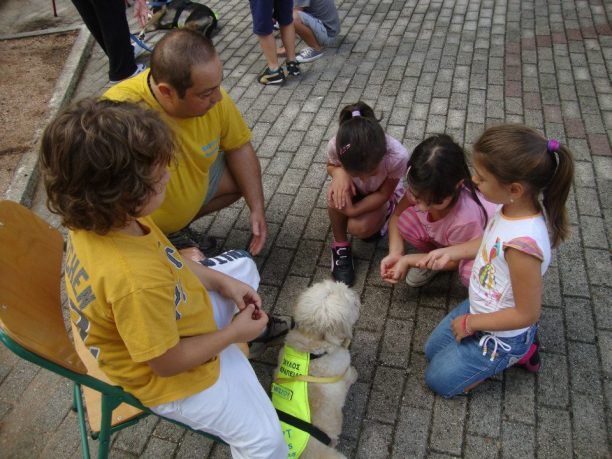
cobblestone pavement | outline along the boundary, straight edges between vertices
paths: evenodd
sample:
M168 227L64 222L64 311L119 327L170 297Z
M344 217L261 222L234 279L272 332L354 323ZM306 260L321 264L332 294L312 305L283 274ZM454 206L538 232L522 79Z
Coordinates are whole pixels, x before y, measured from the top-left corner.
M513 1L492 0L394 1L338 0L342 29L339 44L316 63L303 65L303 77L290 79L284 87L263 87L254 81L264 62L252 33L247 2L214 0L207 3L219 12L223 29L215 41L225 67L224 85L248 121L262 166L270 235L264 253L256 259L262 275L261 291L268 309L287 313L297 295L311 283L328 277L330 231L326 211L324 146L335 130L340 106L361 99L374 106L388 132L411 149L428 134L445 131L468 146L486 125L507 121L527 123L570 145L576 155L577 175L568 203L573 235L557 252L546 277L541 332L543 367L536 377L517 368L481 385L469 396L446 400L432 395L423 384L423 342L445 312L467 295L454 276L440 275L427 287L414 290L403 284L393 288L381 283L377 269L387 245L356 243L357 289L364 305L350 352L360 375L347 400L340 449L352 458L407 457L610 457L610 429L612 425L612 337L610 241L612 237L612 158L610 146L612 127L612 53L612 2L559 0ZM0 348L0 456L63 457L80 455L75 417L70 410L69 382L21 361ZM229 450L151 416L143 422L114 436L113 457L229 457ZM226 247L244 247L249 236L247 213L242 202L195 224L223 241ZM19 3L22 12L15 24L45 19L49 25L80 23L70 2L59 0L60 18L52 21L50 3L39 0ZM106 82L106 59L95 45L75 97L100 94ZM254 365L265 387L269 385L276 352L269 351ZM42 214L44 197L39 194L34 207Z

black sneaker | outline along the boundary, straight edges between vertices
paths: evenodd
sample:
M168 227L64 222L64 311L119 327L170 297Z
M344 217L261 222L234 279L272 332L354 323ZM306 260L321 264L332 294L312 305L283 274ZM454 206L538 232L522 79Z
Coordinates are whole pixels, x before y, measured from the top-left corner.
M288 75L294 76L298 76L301 74L299 66L299 63L296 61L287 61L286 64L287 71Z
M333 278L337 281L345 284L349 287L353 285L355 278L354 265L351 250L351 246L349 246L332 248L332 264L331 269Z
M267 85L272 84L281 84L285 82L286 77L282 68L282 65L275 71L271 71L267 66L263 72L259 75L258 80L261 84Z
M267 347L282 343L289 330L294 329L295 323L291 316L281 315L270 315L266 329L260 336L249 342L249 358L255 358L261 355Z
M169 234L168 238L177 250L188 249L186 248L196 247L207 257L212 257L219 254L218 246L215 237L202 235L186 227L176 232Z

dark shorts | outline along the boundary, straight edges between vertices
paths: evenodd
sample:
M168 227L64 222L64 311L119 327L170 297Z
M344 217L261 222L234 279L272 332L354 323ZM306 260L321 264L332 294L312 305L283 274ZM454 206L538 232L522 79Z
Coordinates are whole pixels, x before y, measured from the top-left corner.
M270 35L273 31L273 27L272 18L276 19L280 26L285 26L293 23L293 0L250 0L250 5L253 23L253 30L254 34L262 36Z

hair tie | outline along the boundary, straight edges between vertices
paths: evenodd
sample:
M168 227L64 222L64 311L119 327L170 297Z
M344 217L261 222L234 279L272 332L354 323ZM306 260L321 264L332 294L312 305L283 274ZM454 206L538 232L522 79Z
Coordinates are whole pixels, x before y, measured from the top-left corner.
M552 154L553 153L557 152L560 146L560 145L559 141L553 138L552 138L547 141L547 152Z
M350 148L351 144L349 143L342 147L339 152L339 156L341 156L345 154Z
M350 113L352 113L352 117L356 117L361 116L361 114L359 110L354 110Z

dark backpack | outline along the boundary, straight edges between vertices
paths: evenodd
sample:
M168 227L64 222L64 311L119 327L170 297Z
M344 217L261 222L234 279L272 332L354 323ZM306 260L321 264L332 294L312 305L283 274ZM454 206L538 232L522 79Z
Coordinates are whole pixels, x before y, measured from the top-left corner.
M156 25L158 29L187 28L198 31L210 39L218 29L218 21L217 16L214 11L207 6L190 0L175 0L163 1L156 2L150 2L154 16L161 13ZM165 12L161 11L165 9Z

